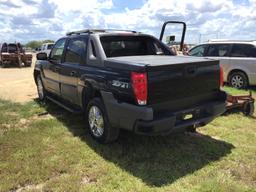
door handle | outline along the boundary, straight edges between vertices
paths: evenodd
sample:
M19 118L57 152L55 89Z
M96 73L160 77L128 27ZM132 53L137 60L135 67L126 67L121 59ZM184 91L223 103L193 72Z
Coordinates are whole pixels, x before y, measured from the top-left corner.
M72 71L71 73L70 71L70 76L75 76L77 74L76 71Z

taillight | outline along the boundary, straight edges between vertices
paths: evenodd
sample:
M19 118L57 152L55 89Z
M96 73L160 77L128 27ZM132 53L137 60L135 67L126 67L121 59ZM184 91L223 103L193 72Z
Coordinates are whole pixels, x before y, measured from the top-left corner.
M224 85L224 75L223 68L224 67L220 66L220 87L223 87Z
M147 73L142 73L132 72L131 75L132 85L134 93L135 96L138 104L141 105L146 105L147 103L147 97L148 93L147 84Z

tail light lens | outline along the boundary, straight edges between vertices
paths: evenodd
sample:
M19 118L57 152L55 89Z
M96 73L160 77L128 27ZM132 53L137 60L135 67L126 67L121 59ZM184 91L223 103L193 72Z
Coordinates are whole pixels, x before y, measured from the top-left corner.
M223 68L224 67L220 66L220 87L223 87L224 85L224 75Z
M147 83L147 73L142 73L132 72L131 75L132 85L134 93L135 96L138 104L141 105L146 105L147 103L148 90Z

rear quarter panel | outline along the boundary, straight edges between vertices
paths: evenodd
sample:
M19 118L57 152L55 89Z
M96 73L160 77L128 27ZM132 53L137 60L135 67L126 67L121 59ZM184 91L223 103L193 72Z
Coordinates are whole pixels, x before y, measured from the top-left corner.
M232 70L240 70L245 72L249 79L249 83L252 85L256 85L256 58L248 58L234 57L230 57L229 59L229 63L227 64L223 64L225 75L225 81L227 81L228 76Z

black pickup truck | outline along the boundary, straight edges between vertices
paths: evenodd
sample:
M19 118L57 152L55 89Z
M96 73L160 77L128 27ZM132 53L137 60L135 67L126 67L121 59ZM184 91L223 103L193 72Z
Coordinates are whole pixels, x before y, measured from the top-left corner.
M44 53L38 53L34 73L34 77L38 90L40 100L48 99L73 112L84 112L88 124L89 130L93 138L102 143L107 143L117 139L121 128L141 134L153 135L166 134L177 131L194 130L198 127L203 126L225 111L226 93L220 90L221 79L219 62L214 60L184 56L174 56L168 47L156 38L152 36L132 31L85 30L82 31L71 32L56 42L49 56Z

